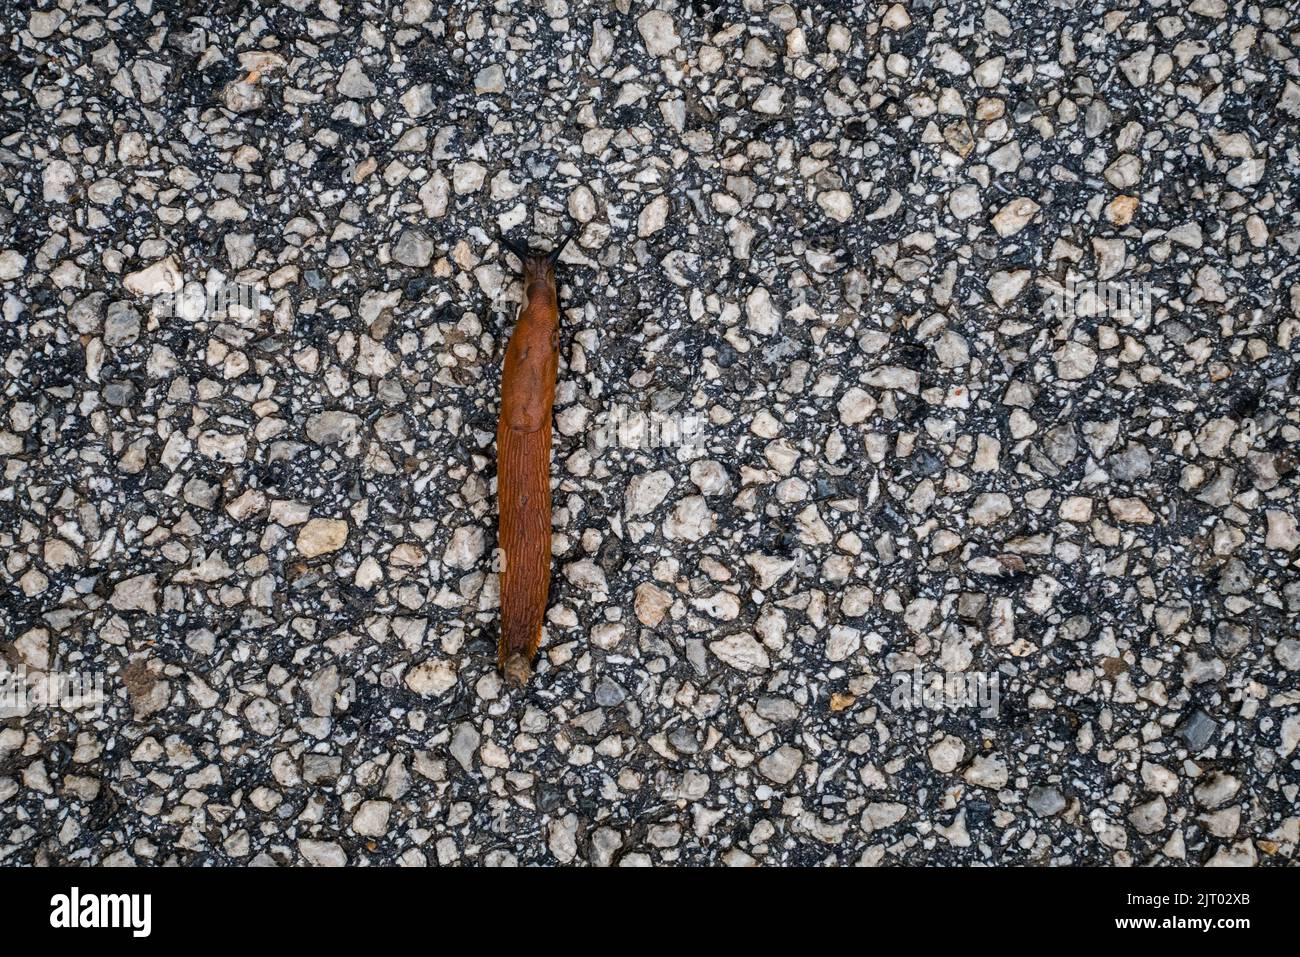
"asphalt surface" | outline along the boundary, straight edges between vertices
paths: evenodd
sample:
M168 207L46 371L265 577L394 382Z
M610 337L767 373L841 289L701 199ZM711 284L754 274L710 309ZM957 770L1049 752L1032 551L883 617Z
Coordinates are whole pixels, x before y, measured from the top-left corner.
M1300 31L1293 8L1236 2L796 4L749 3L72 3L0 13L0 659L29 685L59 674L100 681L103 703L11 701L0 720L0 864L1291 864L1300 838L1299 270ZM561 258L562 340L553 455L554 577L544 646L526 691L507 690L496 672L495 436L500 362L521 291L497 233L545 247L576 223L580 232Z

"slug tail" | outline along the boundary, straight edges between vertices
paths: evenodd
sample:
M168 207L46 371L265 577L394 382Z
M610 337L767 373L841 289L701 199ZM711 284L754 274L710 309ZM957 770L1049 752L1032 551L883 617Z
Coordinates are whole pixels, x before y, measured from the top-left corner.
M500 667L507 682L517 688L522 688L527 684L532 674L532 670L529 660L521 653L513 653Z
M498 453L499 543L505 560L501 575L501 630L497 661L506 677L513 681L526 680L540 641L549 588L551 549L551 504L549 478L551 430L549 420L543 427L531 432L516 431L505 424L498 430Z

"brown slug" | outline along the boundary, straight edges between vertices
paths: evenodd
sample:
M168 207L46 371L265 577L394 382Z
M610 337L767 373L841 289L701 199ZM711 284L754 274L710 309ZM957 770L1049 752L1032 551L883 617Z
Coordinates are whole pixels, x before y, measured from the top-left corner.
M497 663L508 682L520 687L528 681L540 640L549 591L551 555L551 513L550 466L553 403L555 398L559 345L559 316L555 265L572 232L547 253L535 251L502 237L502 242L522 263L525 298L506 350L501 385L501 409L497 435L499 525L498 538L503 560L500 591L501 625Z

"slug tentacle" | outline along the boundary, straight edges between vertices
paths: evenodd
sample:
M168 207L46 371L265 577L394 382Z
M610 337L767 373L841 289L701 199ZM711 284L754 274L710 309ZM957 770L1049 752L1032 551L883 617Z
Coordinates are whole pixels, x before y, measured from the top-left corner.
M576 224L562 238L554 247L548 256L549 261L552 267L557 263L560 255L577 233L579 228Z
M527 261L530 255L528 247L500 233L499 239L503 246L504 246L520 260L521 264Z

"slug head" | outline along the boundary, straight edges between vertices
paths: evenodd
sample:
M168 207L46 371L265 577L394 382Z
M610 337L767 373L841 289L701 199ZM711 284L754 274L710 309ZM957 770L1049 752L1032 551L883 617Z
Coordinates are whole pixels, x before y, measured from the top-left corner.
M557 243L550 252L539 251L511 239L502 234L500 238L502 245L516 256L521 262L525 285L527 287L539 282L553 286L555 282L555 266L562 251L576 233L576 227Z
M526 258L522 259L524 283L525 288L530 288L539 283L553 289L555 285L555 274L554 261L546 254L532 253Z

